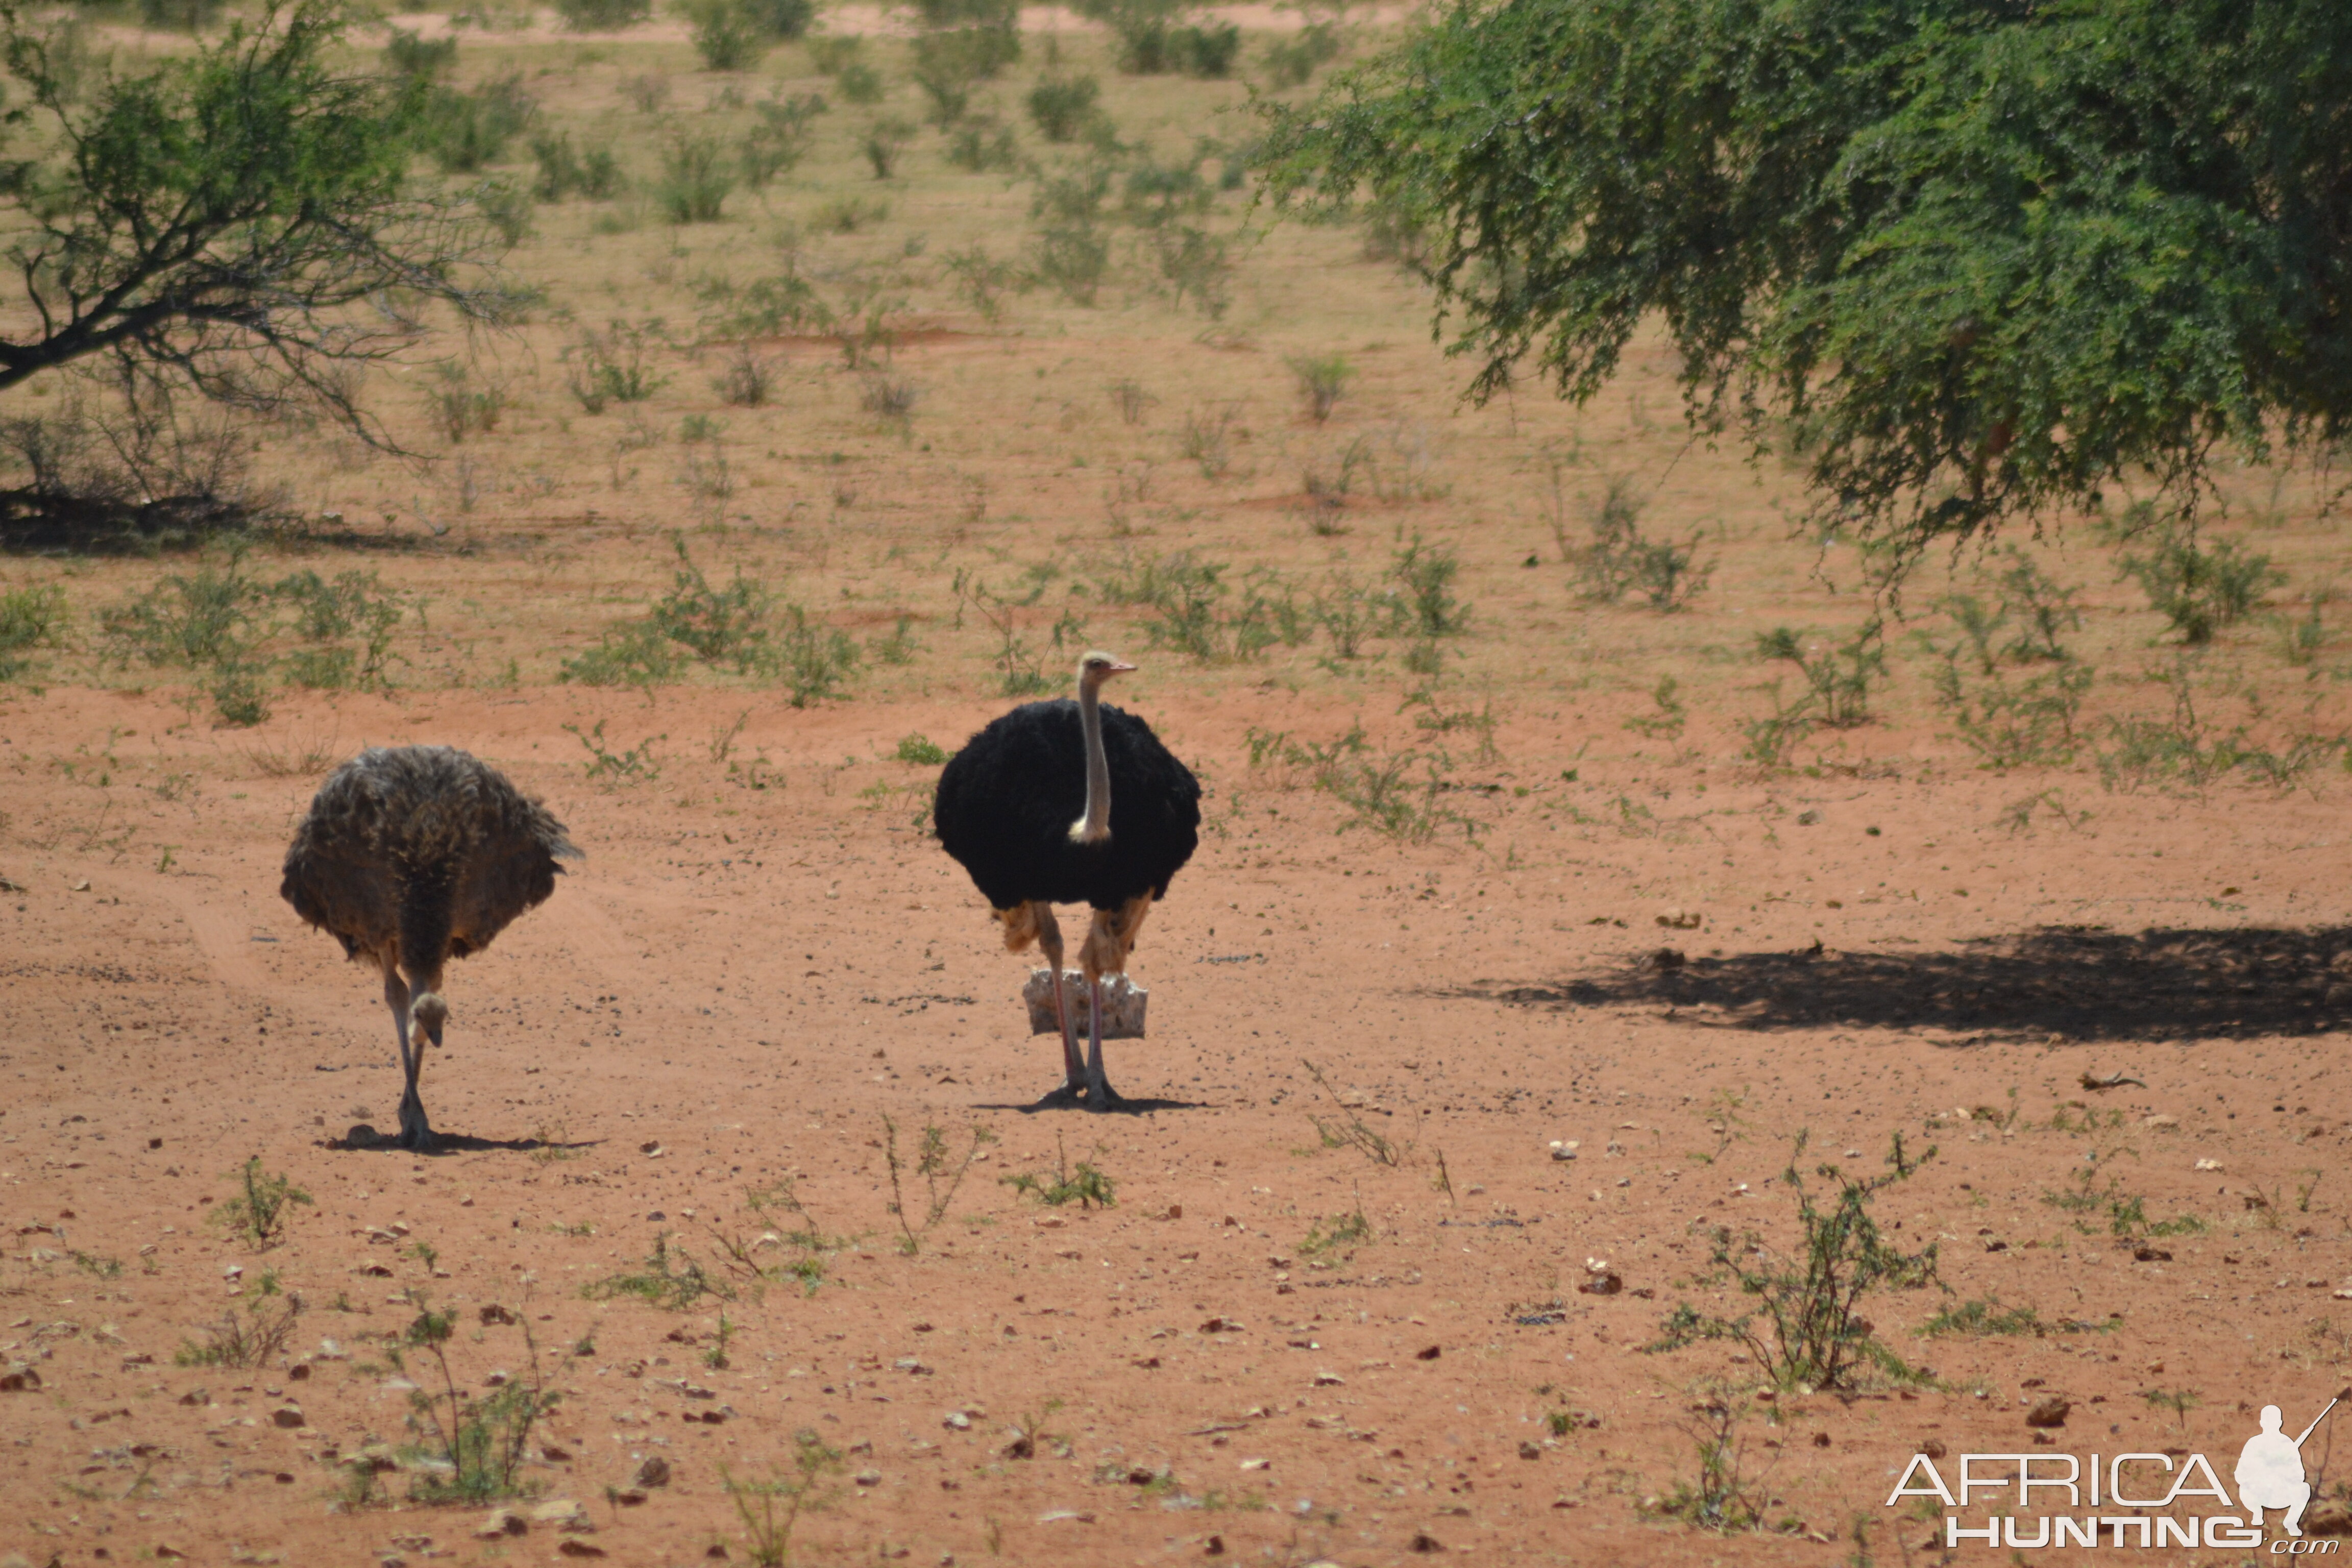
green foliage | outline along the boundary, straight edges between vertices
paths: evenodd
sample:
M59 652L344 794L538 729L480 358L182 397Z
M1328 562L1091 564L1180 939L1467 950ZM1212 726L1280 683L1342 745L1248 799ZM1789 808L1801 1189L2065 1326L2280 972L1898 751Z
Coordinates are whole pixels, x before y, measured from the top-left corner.
M894 753L896 760L911 765L927 766L942 765L950 760L950 752L919 734L911 734L901 739Z
M2201 653L2181 647L2169 664L2148 671L2148 679L2169 697L2168 711L2110 716L2095 762L2108 789L2129 789L2152 784L2199 789L2227 780L2281 787L2290 785L2319 763L2346 752L2347 736L2290 731L2267 742L2256 736L2255 722L2265 718L2259 690L2243 688L2225 671L2218 676L2207 669ZM2213 708L2234 695L2243 701L2250 718L2224 727L2210 716Z
M1064 144L1076 140L1099 115L1100 83L1091 75L1066 76L1051 72L1041 79L1026 97L1026 106L1032 121L1048 142Z
M991 79L1019 57L1021 47L1017 27L1009 24L940 28L919 33L912 41L913 79L931 101L933 121L942 126L954 124L967 113L972 90L980 82Z
M1916 1160L1906 1158L1899 1133L1893 1138L1885 1173L1865 1178L1850 1177L1835 1165L1822 1163L1812 1173L1835 1189L1825 1205L1798 1167L1809 1141L1801 1133L1780 1180L1792 1193L1801 1241L1795 1254L1779 1253L1752 1233L1737 1236L1726 1226L1713 1229L1712 1264L1756 1305L1734 1319L1703 1313L1685 1301L1665 1320L1653 1351L1669 1351L1705 1342L1729 1341L1744 1348L1773 1385L1783 1390L1850 1388L1872 1370L1897 1383L1923 1382L1926 1375L1906 1364L1876 1337L1875 1327L1860 1310L1865 1297L1883 1289L1918 1289L1936 1281L1937 1247L1909 1255L1885 1243L1869 1209L1880 1191L1908 1178L1937 1153L1933 1147Z
M205 1325L199 1331L203 1341L184 1340L173 1356L174 1364L185 1367L220 1367L251 1369L268 1366L284 1355L302 1304L298 1297L279 1297L272 1276L265 1276L268 1289L258 1283L245 1293L243 1300L227 1308L220 1323Z
M502 306L482 285L491 251L464 195L412 187L405 169L439 89L365 69L341 74L341 41L352 17L340 0L292 0L231 25L214 40L132 62L128 56L95 82L77 67L68 34L50 35L47 13L0 13L0 68L10 80L16 163L0 192L19 289L0 349L0 391L91 353L106 353L145 397L181 389L251 412L312 410L374 439L376 428L353 403L352 365L388 357L414 340L416 307L438 300L479 321ZM406 302L395 312L370 305L394 290Z
M790 172L803 158L813 136L814 119L827 110L826 100L819 94L796 94L787 98L772 90L769 97L753 104L754 121L739 144L738 162L745 184L753 189L763 189L774 177Z
M647 737L636 746L622 752L612 751L604 741L605 721L599 720L592 730L583 732L575 725L567 723L562 727L576 736L590 755L583 766L589 782L607 781L617 785L656 782L662 769L653 748L667 735ZM567 679L572 678L567 665Z
M1032 216L1034 221L1033 273L1038 282L1051 287L1069 302L1091 306L1108 265L1110 240L1102 229L1103 205L1111 185L1111 169L1097 162L1063 170L1042 179L1033 198Z
M1058 1134L1056 1167L1053 1173L1026 1173L999 1178L1017 1193L1034 1196L1047 1206L1062 1206L1076 1200L1083 1209L1116 1207L1116 1183L1087 1161L1078 1162L1074 1171L1069 1168Z
M1313 788L1329 795L1350 813L1338 831L1361 826L1402 843L1428 844L1448 826L1459 827L1466 838L1475 840L1477 824L1439 801L1450 786L1451 760L1442 752L1424 752L1415 749L1375 752L1360 722L1333 742L1297 742L1286 733L1252 730L1247 733L1253 767L1277 764L1305 774Z
M250 1157L232 1178L239 1185L236 1194L215 1205L206 1218L258 1250L265 1250L283 1239L290 1205L310 1205L314 1200L283 1173L264 1173L259 1155Z
M2163 615L2185 645L2193 647L2210 642L2216 632L2251 615L2268 588L2285 582L2285 574L2273 567L2267 555L2243 552L2234 540L2221 539L2209 549L2200 547L2193 522L2172 517L2157 529L2152 548L2145 553L2126 552L2119 557L2120 571L2138 582L2153 608Z
M608 200L619 194L625 182L616 158L610 146L594 145L583 152L574 149L569 131L533 136L530 151L539 170L531 193L541 201L557 202L577 195L597 201Z
M2002 1307L1996 1300L1973 1299L1938 1310L1918 1331L1924 1337L1963 1336L1979 1338L1999 1336L2042 1336L2050 1331L2032 1306L2011 1309Z
M1837 729L1855 727L1870 721L1869 702L1873 685L1885 679L1885 654L1881 623L1874 616L1845 641L1832 644L1807 643L1807 634L1784 626L1757 636L1757 658L1767 660L1783 660L1795 664L1805 680L1806 693L1783 716L1801 715L1805 722Z
M1388 574L1399 591L1398 603L1405 632L1426 639L1460 636L1467 629L1470 610L1456 598L1452 586L1459 572L1459 561L1451 549L1426 543L1417 532L1395 549Z
M1639 323L1664 322L1690 412L1704 431L1738 428L1760 453L1792 437L1824 521L1891 544L1899 563L1932 539L2096 502L2102 489L2149 474L2180 505L2205 494L2216 451L2322 450L2352 423L2352 311L2337 222L2339 171L2352 161L2352 14L2340 6L2202 0L1995 7L1943 0L1891 9L1861 0L1825 0L1804 10L1706 0L1507 1L1450 10L1301 107L1273 104L1262 157L1279 201L1344 212L1368 198L1424 221L1437 309L1489 396L1530 356L1567 395L1588 400L1613 375Z
M887 180L893 176L899 157L915 134L915 126L899 117L885 115L871 121L858 140L858 148L867 161L877 180Z
M1344 355L1334 353L1322 355L1295 355L1286 360L1312 419L1318 424L1326 422L1354 376L1353 368Z
M1339 57L1345 46L1336 25L1328 21L1313 23L1296 33L1276 38L1266 49L1263 58L1269 83L1279 91L1304 86L1318 69Z
M1639 592L1654 609L1668 614L1687 607L1688 602L1706 587L1714 567L1696 563L1698 534L1681 543L1643 537L1638 522L1645 503L1629 475L1612 479L1601 501L1587 512L1591 542L1570 552L1584 595L1597 602L1618 603L1628 592Z
M529 127L537 114L536 103L523 89L520 74L510 72L467 92L437 85L428 92L417 142L446 174L471 174L503 159L509 144Z
M394 1370L415 1373L422 1385L410 1390L408 1428L415 1439L411 1499L424 1503L477 1503L528 1494L532 1488L525 1472L532 1431L562 1400L562 1393L547 1387L529 1324L521 1325L528 1371L500 1383L485 1396L474 1396L457 1384L446 1351L457 1325L455 1310L434 1312L420 1293L410 1292L419 1312L385 1352ZM431 1370L410 1366L409 1357L420 1352L432 1361Z
M681 0L680 10L688 20L689 39L708 70L728 72L745 70L756 65L774 40L742 0Z
M1334 1252L1344 1252L1373 1240L1373 1227L1360 1207L1347 1214L1319 1217L1311 1223L1308 1233L1297 1245L1297 1252L1309 1257Z
M2080 742L2077 722L2081 705L2095 682L2095 670L2076 661L2061 637L2081 626L2074 590L2056 585L2021 552L2011 549L2009 569L1992 580L1996 598L1990 606L1969 592L1953 593L1937 601L1959 637L1931 647L1943 661L1930 671L1937 700L1954 722L1961 739L1991 768L2062 765L2072 759Z
M1747 1470L1747 1444L1742 1427L1754 1412L1753 1400L1721 1379L1702 1379L1697 1400L1687 1407L1684 1431L1692 1442L1699 1468L1696 1478L1678 1479L1650 1506L1657 1514L1721 1534L1761 1529L1769 1500Z
M396 75L434 80L453 69L457 58L458 37L453 33L437 39L426 39L416 34L395 27L389 29L383 52L386 67Z
M281 579L272 589L273 598L294 610L291 630L306 645L286 656L288 674L297 684L317 689L352 688L364 690L389 689L393 637L410 609L419 606L414 598L384 586L374 570L346 570L329 581L314 570L305 569Z
M901 1228L900 1251L911 1256L919 1252L921 1241L945 1215L972 1163L996 1140L993 1131L976 1123L971 1130L969 1144L959 1161L950 1151L945 1131L935 1125L925 1125L915 1158L915 1173L925 1181L926 1193L920 1222L910 1217L901 1183L902 1165L897 1144L895 1121L884 1115L886 1162L893 1192L890 1211Z
M591 331L564 351L563 357L572 363L567 385L587 414L601 414L612 403L632 404L646 401L667 383L668 378L656 374L646 362L649 344L656 340L658 323L647 322L633 325L615 320L603 334Z
M885 84L878 69L862 61L852 60L842 66L835 77L837 85L845 100L853 104L864 106L879 102L885 94Z
M864 38L857 35L812 37L807 40L806 48L811 68L820 75L835 76L851 65L858 62L864 48Z
M681 137L664 150L661 173L651 188L655 202L669 223L679 226L720 221L726 198L734 189L735 176L719 142L711 137Z
M476 384L465 364L450 362L438 366L437 383L428 390L428 399L436 422L452 445L461 444L468 434L486 434L495 430L504 410L505 392L499 385Z
M964 116L949 134L944 155L951 165L974 174L1016 171L1023 163L1013 129L987 112Z
M1654 710L1652 713L1636 715L1624 721L1624 729L1651 737L1675 740L1680 738L1687 721L1687 709L1678 697L1678 681L1671 673L1662 676L1652 692Z
M63 640L68 611L68 597L60 584L47 584L0 590L0 680L18 679L33 667L28 654L35 648L59 647Z
M652 605L646 618L609 630L598 646L564 663L562 679L591 686L634 685L644 689L676 677L686 656L707 665L730 664L738 674L782 683L795 708L841 695L860 663L858 649L846 634L827 626L796 605L781 600L760 581L745 576L740 567L725 587L714 586L691 559L682 536L674 541L678 559L670 591Z
M794 1434L793 1464L790 1474L774 1474L761 1482L740 1479L721 1465L722 1486L732 1501L747 1538L748 1552L754 1568L783 1568L790 1563L792 1536L802 1514L825 1507L835 1494L824 1484L825 1478L843 1468L842 1453L826 1446L814 1429L803 1428Z
M1301 1060L1311 1079L1330 1101L1338 1114L1330 1120L1309 1114L1323 1148L1354 1150L1374 1163L1390 1168L1401 1168L1412 1152L1409 1143L1401 1145L1377 1131L1334 1092L1321 1070L1313 1061ZM1257 736L1254 731L1252 740L1255 758Z
M652 0L554 0L554 7L564 25L573 31L618 31L643 22L651 15Z
M668 1231L658 1232L654 1247L639 1272L616 1274L583 1286L583 1293L588 1300L609 1300L620 1297L632 1297L676 1312L689 1310L706 1296L723 1301L735 1300L736 1289L724 1279L712 1274L683 1248L672 1246Z

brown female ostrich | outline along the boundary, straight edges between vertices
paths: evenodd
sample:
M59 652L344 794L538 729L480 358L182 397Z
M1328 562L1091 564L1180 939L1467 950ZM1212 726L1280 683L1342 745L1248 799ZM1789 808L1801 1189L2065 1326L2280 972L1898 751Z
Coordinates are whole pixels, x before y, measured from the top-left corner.
M369 748L334 771L319 790L288 851L280 893L305 921L335 935L353 961L364 956L382 969L404 1073L398 1142L410 1150L429 1150L433 1137L418 1091L424 1044L411 1040L410 1014L438 1047L448 1008L439 991L445 962L479 951L520 913L550 897L562 859L581 858L555 817L497 771L463 752L445 747Z

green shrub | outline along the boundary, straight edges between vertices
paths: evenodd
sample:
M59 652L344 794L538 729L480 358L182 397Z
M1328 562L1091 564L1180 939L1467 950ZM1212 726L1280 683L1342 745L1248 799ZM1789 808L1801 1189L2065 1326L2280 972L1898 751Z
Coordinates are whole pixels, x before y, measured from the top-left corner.
M774 39L740 0L681 0L680 9L688 20L689 38L707 68L715 71L741 71L756 64Z
M949 136L945 155L950 164L974 174L1016 171L1021 165L1021 157L1012 129L990 115L982 114L964 118Z
M1029 115L1048 142L1062 143L1073 142L1098 115L1099 84L1092 75L1071 77L1049 75L1038 82L1025 99Z
M790 172L803 158L812 137L815 117L828 109L822 95L803 94L782 99L772 92L769 98L752 105L755 120L739 144L739 165L746 185L760 190L778 175Z
M1326 422L1353 378L1353 368L1342 354L1290 356L1287 362L1310 416L1318 425Z
M870 105L880 101L885 92L884 79L877 69L862 61L852 60L845 64L836 74L835 79L845 100L857 105Z
M780 42L796 40L805 37L815 17L815 0L740 0L752 19L768 37Z
M719 221L723 215L724 202L733 188L734 179L718 141L706 137L688 137L674 142L664 153L662 172L652 191L656 203L669 223L679 226Z
M811 67L821 75L836 76L851 65L858 63L864 44L863 37L855 35L835 37L814 37L807 39L806 46Z
M437 86L428 96L418 142L446 174L474 173L503 158L509 144L529 126L536 114L536 103L523 89L520 74L511 72L468 92Z
M1277 89L1288 89L1306 85L1317 69L1339 57L1344 47L1336 25L1318 21L1269 45L1263 58L1270 84Z
M597 145L582 152L575 151L569 132L533 136L530 150L540 171L531 191L540 201L559 202L576 195L591 200L607 200L619 193L623 183L617 159L609 146Z
M390 29L383 52L386 67L396 75L436 79L455 67L459 39L453 34L431 40L396 27Z
M68 601L61 585L51 584L0 591L0 681L17 679L32 668L28 654L33 648L59 647L63 639Z
M2153 549L2146 553L2126 553L2118 560L2122 574L2137 580L2153 608L2163 616L2187 646L2210 642L2216 632L2247 616L2269 589L2285 581L2285 574L2274 568L2267 555L2245 552L2233 541L2223 538L2208 550L2200 546L2194 525L2177 519L2167 521L2158 532Z
M614 31L629 27L644 21L651 15L651 0L554 0L554 7L565 26L574 31Z
M1639 592L1654 609L1669 614L1684 608L1709 582L1714 566L1696 563L1698 534L1681 543L1648 539L1641 531L1638 520L1644 505L1629 476L1612 478L1602 500L1588 512L1591 543L1580 548L1570 547L1562 536L1561 548L1575 563L1583 595L1597 602L1616 603L1630 592Z
M651 398L669 379L652 371L646 363L646 344L653 335L650 325L633 326L615 320L605 332L586 331L580 342L564 350L564 357L573 363L567 385L589 415L600 414L612 403L635 404Z
M871 166L877 181L892 178L899 156L915 133L914 126L898 116L883 116L871 122L860 139L859 147Z
M260 1251L282 1240L290 1205L312 1205L313 1198L284 1174L265 1173L259 1155L250 1157L231 1179L237 1184L238 1193L215 1206L208 1218Z

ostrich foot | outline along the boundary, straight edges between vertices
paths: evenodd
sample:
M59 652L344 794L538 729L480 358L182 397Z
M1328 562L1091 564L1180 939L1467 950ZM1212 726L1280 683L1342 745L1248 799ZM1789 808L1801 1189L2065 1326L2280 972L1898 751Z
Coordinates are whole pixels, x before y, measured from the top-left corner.
M1085 1104L1087 1110L1097 1112L1108 1112L1128 1108L1129 1102L1110 1087L1106 1080L1098 1079L1089 1085Z
M399 1146L415 1152L429 1152L435 1148L435 1138L420 1100L404 1099L400 1108L400 1130L396 1142Z
M1035 1104L1042 1108L1070 1108L1079 1106L1084 1085L1074 1083L1066 1083L1044 1094Z

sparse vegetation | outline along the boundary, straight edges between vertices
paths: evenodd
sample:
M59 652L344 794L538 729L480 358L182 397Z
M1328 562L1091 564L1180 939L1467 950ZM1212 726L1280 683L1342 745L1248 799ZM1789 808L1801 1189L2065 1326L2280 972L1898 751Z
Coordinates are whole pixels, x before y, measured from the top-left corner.
M1616 604L1629 593L1637 593L1654 609L1669 614L1685 608L1706 586L1715 567L1697 563L1698 533L1680 543L1645 538L1638 522L1645 505L1629 475L1611 479L1602 498L1587 513L1591 542L1580 548L1570 545L1557 520L1554 530L1564 555L1574 562L1582 593L1593 601Z
M1045 1205L1056 1207L1076 1202L1082 1209L1116 1206L1116 1183L1088 1162L1081 1160L1072 1171L1057 1134L1056 1164L1053 1173L1022 1173L999 1178L1017 1194L1033 1196Z
M1916 1159L1906 1156L1899 1132L1892 1140L1885 1173L1859 1178L1824 1162L1811 1174L1834 1189L1824 1205L1801 1168L1809 1140L1801 1133L1780 1181L1794 1199L1801 1241L1794 1252L1776 1251L1757 1236L1717 1226L1712 1235L1712 1266L1752 1305L1734 1318L1702 1312L1685 1300L1667 1318L1651 1351L1672 1351L1704 1342L1727 1341L1742 1347L1772 1386L1781 1389L1852 1387L1871 1375L1903 1384L1922 1381L1926 1374L1906 1363L1886 1346L1862 1309L1865 1298L1885 1289L1920 1289L1936 1279L1937 1247L1933 1244L1916 1253L1904 1252L1886 1242L1870 1209L1880 1192L1908 1179L1937 1152L1932 1147Z
M901 1180L902 1163L898 1149L895 1121L884 1116L885 1154L892 1192L890 1212L900 1226L900 1250L910 1255L920 1251L922 1238L944 1218L973 1162L996 1140L992 1131L976 1124L971 1129L969 1143L959 1160L950 1148L946 1132L937 1126L925 1125L916 1154L914 1171L925 1182L926 1194L919 1222L908 1214ZM1104 1206L1111 1206L1104 1195Z
M712 1274L689 1254L672 1244L667 1230L658 1233L640 1271L614 1274L583 1287L583 1293L588 1300L636 1299L669 1311L683 1311L690 1309L707 1296L723 1301L735 1300L737 1291L724 1278Z
M496 1382L488 1394L478 1396L459 1385L447 1353L458 1321L455 1310L433 1310L422 1296L411 1293L418 1312L383 1352L394 1371L418 1373L420 1385L409 1390L409 1426L417 1457L427 1462L411 1468L413 1498L421 1502L478 1503L526 1494L533 1486L524 1472L533 1431L563 1397L560 1392L547 1386L528 1322L519 1325L526 1351L526 1371ZM411 1366L412 1355L428 1360L431 1367Z
M803 1429L793 1434L793 1469L756 1481L740 1478L721 1465L721 1484L733 1504L745 1534L749 1556L756 1568L783 1568L790 1563L792 1536L802 1515L825 1507L835 1495L826 1479L843 1467L843 1455L827 1446L814 1429Z
M259 1155L250 1157L232 1177L238 1192L214 1207L207 1218L257 1250L266 1250L284 1238L291 1206L313 1205L312 1197L283 1173L264 1172Z

